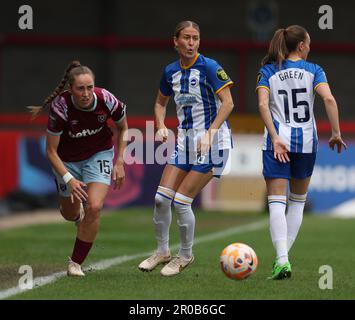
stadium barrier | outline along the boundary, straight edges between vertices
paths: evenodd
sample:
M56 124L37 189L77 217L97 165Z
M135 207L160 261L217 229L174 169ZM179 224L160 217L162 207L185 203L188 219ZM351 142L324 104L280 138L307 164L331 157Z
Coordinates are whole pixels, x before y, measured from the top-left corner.
M18 115L0 115L0 180L0 200L16 193L20 193L34 197L47 196L56 192L51 169L45 157L45 125L47 120L47 116L41 116L32 123L28 114ZM222 210L261 211L265 210L265 186L262 176L262 162L260 149L262 141L262 125L258 117L250 115L241 115L236 119L232 117L231 122L232 131L237 132L234 137L235 146L231 158L231 172L220 179L213 179L196 200L195 205L200 205L205 209ZM329 212L341 215L347 215L355 214L355 168L353 159L355 158L354 144L350 139L348 150L340 155L328 148L325 136L329 134L330 129L328 123L318 122L318 130L321 137L318 156L309 192L308 198L312 212L317 213L324 213ZM155 192L164 166L154 163L144 165L146 158L140 161L126 166L126 182L122 190L116 191L111 190L104 204L108 207L122 207L132 205L153 205ZM146 137L145 130L148 120L152 126L153 117L132 117L128 119L130 128L140 129L143 133L143 144L145 150L147 138L150 144L153 137ZM341 123L342 130L345 135L353 134L355 126L351 121ZM176 128L178 121L174 118L167 118L166 124L170 128ZM159 142L154 142L154 150L159 146Z

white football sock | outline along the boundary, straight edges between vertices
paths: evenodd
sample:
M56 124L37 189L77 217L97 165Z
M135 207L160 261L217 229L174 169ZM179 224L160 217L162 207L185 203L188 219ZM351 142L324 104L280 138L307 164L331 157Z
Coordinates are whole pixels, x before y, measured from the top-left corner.
M158 246L157 251L163 255L169 255L169 231L172 219L171 204L175 194L175 191L165 187L159 186L157 192L155 196L155 200L154 215L153 220L155 227L155 231L157 243Z
M278 264L283 264L288 262L287 239L287 225L285 213L286 209L286 196L280 195L269 195L268 198L268 202L270 218L270 232L273 245L276 251L276 256Z
M192 255L192 249L194 237L195 221L195 217L193 212L191 206L193 199L185 196L179 193L175 193L174 204L176 210L177 216L177 223L179 227L180 233L180 249L178 255L189 259Z
M292 193L290 193L289 197L287 213L286 217L287 223L287 239L288 251L290 250L296 238L302 223L303 217L303 213L305 205L307 194L300 195Z

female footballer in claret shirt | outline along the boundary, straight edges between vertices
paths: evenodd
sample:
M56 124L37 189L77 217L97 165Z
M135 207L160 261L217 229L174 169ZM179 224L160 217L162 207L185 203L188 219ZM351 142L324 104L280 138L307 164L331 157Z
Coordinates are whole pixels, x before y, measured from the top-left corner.
M50 106L47 130L46 149L47 157L52 167L58 189L61 215L67 220L74 221L77 227L77 235L72 254L69 260L67 272L69 276L85 276L81 267L91 248L97 234L100 222L100 213L113 178L115 188L120 188L124 181L125 175L123 159L125 144L123 137L128 128L126 117L126 106L111 93L104 89L95 87L93 72L86 66L81 65L79 61L74 61L69 64L59 85L50 96L46 99L41 107L31 107L32 116L37 116L45 106ZM112 132L107 123L110 118L114 121L118 130L117 153L117 161L113 165L114 152Z

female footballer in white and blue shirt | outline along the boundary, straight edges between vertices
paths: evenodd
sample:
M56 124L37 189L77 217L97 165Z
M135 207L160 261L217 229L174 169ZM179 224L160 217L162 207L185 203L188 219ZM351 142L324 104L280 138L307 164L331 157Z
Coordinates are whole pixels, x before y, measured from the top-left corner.
M233 83L218 63L198 53L200 41L200 32L199 27L196 23L189 21L180 22L175 31L174 41L175 47L179 54L180 59L168 65L164 71L155 105L156 126L163 141L167 141L168 131L164 123L167 103L173 95L179 124L176 148L164 170L155 198L154 219L155 231L158 247L154 254L139 265L139 269L146 271L151 271L159 264L168 263L161 271L162 276L174 276L193 262L194 258L192 251L195 223L195 219L191 206L193 199L214 176L220 176L227 162L229 151L232 146L231 134L227 119L233 108L233 103L230 91L230 87ZM181 244L178 256L171 260L169 246L169 230L172 218L171 207L173 201L176 212Z
M276 260L273 266L271 279L285 279L291 276L291 265L288 259L288 253L296 237L302 222L304 206L316 156L318 139L313 111L315 92L322 98L332 129L332 135L329 141L329 146L333 149L336 144L339 154L346 145L341 137L337 104L330 90L324 71L320 66L306 61L310 48L310 36L302 26L293 25L285 29L278 29L271 40L268 53L263 60L257 81L257 89L259 110L265 126L263 150L263 174L266 182L270 217L270 229L271 237L276 253ZM286 200L288 184L290 189L288 204Z

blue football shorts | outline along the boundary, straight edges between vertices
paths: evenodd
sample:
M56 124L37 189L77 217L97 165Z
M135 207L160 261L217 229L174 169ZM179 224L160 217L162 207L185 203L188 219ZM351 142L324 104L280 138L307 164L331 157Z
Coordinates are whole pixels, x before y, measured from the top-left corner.
M179 145L177 144L175 149L168 160L168 164L175 166L180 169L188 172L192 170L202 173L207 173L213 170L213 176L219 179L221 175L227 174L230 170L230 149L210 150L208 155L200 155L193 151L183 150L179 149Z
M315 163L316 157L316 153L294 153L292 152L288 153L291 162L283 163L274 158L274 151L267 150L263 150L263 172L264 178L280 178L289 179L293 178L300 179L304 179L309 177L312 175Z

